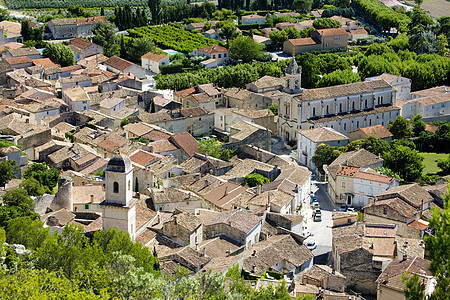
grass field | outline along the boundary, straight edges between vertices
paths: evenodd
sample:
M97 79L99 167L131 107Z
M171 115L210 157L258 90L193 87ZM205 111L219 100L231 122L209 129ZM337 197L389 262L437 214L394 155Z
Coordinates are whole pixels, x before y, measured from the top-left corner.
M424 171L423 169L423 174L432 173L436 173L440 171L440 168L437 167L437 160L444 159L448 158L448 154L438 153L440 154L434 153L420 153L420 155L421 155L425 158L423 162L425 166Z
M446 0L432 0L428 1L426 0L421 4L421 8L425 10L430 12L430 13L433 17L438 18L445 16L450 16L450 1ZM408 3L414 5L414 1L408 1Z

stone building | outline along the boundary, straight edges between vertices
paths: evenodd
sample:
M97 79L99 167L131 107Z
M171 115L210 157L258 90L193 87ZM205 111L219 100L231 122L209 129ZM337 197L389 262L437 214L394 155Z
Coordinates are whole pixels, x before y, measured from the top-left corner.
M71 18L67 19L56 19L48 21L48 27L52 34L54 39L64 39L80 37L90 35L92 35L92 28L100 21L106 22L106 19L102 16L98 16L96 17L83 18L75 19Z
M133 191L132 187L133 181L133 169L131 161L127 156L116 156L109 160L105 173L105 199L100 205L102 208L102 228L105 231L112 227L129 233L130 237L134 240L136 231L136 207L137 199L133 197Z
M380 124L386 126L400 114L400 108L394 106L395 102L395 92L391 86L383 80L374 80L374 81L354 83L322 88L308 89L303 90L298 96L281 96L279 104L278 135L288 141L293 140L297 140L297 130L301 130L314 128L318 126L329 127L345 135L349 132L358 128L371 126Z
M345 288L345 276L330 267L326 265L314 265L303 274L302 275L302 284L311 284L322 288L322 289L340 292L344 292Z

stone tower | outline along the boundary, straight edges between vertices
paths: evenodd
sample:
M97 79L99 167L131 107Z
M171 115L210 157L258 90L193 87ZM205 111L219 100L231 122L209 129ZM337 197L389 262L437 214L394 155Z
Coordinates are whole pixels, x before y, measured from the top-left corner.
M132 239L135 239L136 225L136 205L137 199L133 197L132 181L133 177L133 169L131 161L127 156L114 156L108 163L105 173L105 200L100 204L102 208L102 222L103 230L105 231L112 227L129 233Z
M60 176L58 183L58 190L55 195L54 199L50 208L54 211L65 208L69 211L73 211L73 180L71 177L65 176Z
M300 93L301 91L301 77L302 69L297 63L295 59L295 55L293 55L290 63L287 67L286 69L284 78L286 82L286 86L283 91L289 93L293 94Z

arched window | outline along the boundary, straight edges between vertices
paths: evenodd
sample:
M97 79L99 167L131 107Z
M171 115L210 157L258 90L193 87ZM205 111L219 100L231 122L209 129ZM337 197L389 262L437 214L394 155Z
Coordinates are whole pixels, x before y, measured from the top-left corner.
M369 120L369 126L373 125L372 124L372 122L370 118Z
M355 102L352 102L352 110L355 110Z
M329 107L327 104L326 109L326 113L328 116L329 112Z
M119 186L118 182L114 182L113 185L113 192L115 193L119 193Z
M346 130L346 127L347 129L346 123L344 123L344 130Z
M366 98L365 103L365 108L369 107L368 106L368 100Z
M313 107L313 112L312 113L314 117L316 113L315 107Z
M339 113L343 112L342 111L342 103L340 103L339 106Z

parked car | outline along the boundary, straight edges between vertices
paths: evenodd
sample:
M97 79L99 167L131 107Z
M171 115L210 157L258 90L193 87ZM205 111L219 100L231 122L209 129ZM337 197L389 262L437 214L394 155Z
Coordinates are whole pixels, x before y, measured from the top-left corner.
M313 250L317 248L317 245L315 241L311 240L309 241L308 241L306 245L308 249L312 251Z
M317 222L318 222L322 221L321 214L322 213L316 213L314 216L314 221Z
M348 207L348 205L344 204L341 205L339 210L344 212L347 211Z
M320 204L318 202L314 202L313 204L312 202L312 206L313 210L320 209Z
M355 208L351 207L350 207L346 210L350 212L355 212Z
M310 235L311 237L311 232L309 231L307 231L303 233L303 237L308 238Z
M313 201L317 201L317 198L315 196L311 196L311 200Z
M321 212L320 208L315 208L314 213L315 214L321 214Z

